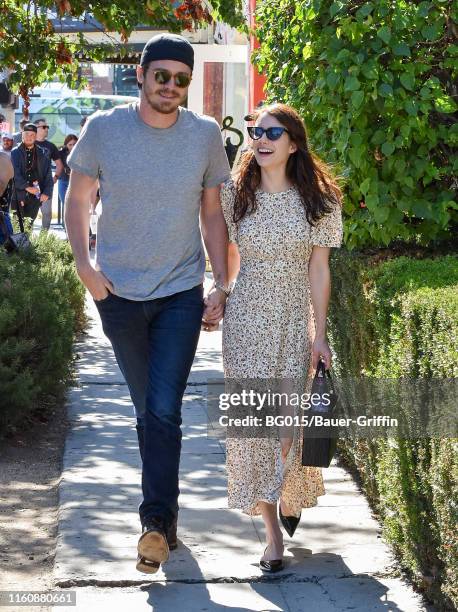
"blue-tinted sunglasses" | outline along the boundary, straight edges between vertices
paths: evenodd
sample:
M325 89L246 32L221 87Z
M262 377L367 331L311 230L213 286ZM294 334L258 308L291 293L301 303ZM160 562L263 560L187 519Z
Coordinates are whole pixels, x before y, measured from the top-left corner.
M259 140L263 135L265 133L268 139L274 141L279 139L282 135L285 132L289 133L285 127L270 127L266 129L258 126L248 126L247 129L249 136L254 140Z

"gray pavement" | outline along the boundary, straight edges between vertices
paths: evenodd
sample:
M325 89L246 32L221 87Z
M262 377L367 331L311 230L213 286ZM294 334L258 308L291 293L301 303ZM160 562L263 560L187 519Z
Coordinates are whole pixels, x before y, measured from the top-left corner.
M300 524L292 540L285 534L285 570L273 576L263 575L257 564L264 548L263 521L227 508L224 443L207 435L206 381L221 373L221 332L202 334L183 404L183 450L180 469L179 547L156 575L146 575L135 571L136 546L140 531L137 507L141 500L141 471L133 414L127 390L101 327L92 301L88 299L88 310L92 321L88 333L78 347L78 383L68 395L69 414L72 424L66 444L60 491L59 525L55 569L55 588L76 590L78 612L113 610L196 611L248 611L329 612L338 610L413 611L433 610L396 573L392 556L380 536L380 526L373 518L367 503L347 472L334 462L324 473L326 492L316 507L304 510Z

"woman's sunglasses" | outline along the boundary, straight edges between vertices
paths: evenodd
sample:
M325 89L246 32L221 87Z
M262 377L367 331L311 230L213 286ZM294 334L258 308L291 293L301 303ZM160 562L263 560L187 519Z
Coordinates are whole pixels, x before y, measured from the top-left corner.
M180 88L184 88L188 87L191 81L191 75L184 72L179 72L174 74L170 71L165 69L154 69L153 71L156 83L163 85L169 82L173 77L175 85Z
M259 140L263 135L265 133L268 139L272 141L278 140L282 135L285 132L289 133L285 127L270 127L266 129L258 126L248 126L247 129L249 136L254 140Z

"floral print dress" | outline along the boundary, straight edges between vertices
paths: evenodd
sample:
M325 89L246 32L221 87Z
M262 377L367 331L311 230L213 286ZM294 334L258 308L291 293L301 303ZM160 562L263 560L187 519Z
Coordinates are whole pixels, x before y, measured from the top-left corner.
M256 192L258 207L254 213L246 216L237 225L233 221L234 189L231 179L222 186L221 203L229 234L229 240L237 244L241 260L240 271L233 291L227 301L223 327L223 364L225 379L304 379L305 385L304 392L310 391L313 373L311 369L311 348L315 327L308 275L308 265L313 246L340 247L342 240L342 217L340 205L334 205L332 212L324 215L313 227L308 223L299 193L295 187L279 193ZM280 439L272 438L254 438L226 437L226 462L228 481L228 507L240 509L250 515L260 514L258 502L276 503L281 496L293 516L299 516L302 508L316 505L317 497L325 493L321 468L302 466L302 431L296 426L292 445L284 464L282 460Z

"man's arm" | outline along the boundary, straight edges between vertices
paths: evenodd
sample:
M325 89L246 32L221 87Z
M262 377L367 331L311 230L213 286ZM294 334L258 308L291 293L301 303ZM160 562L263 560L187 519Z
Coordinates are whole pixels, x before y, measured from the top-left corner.
M55 161L56 167L56 171L54 177L53 182L56 182L64 173L64 168L62 160L60 158L56 160Z
M43 187L41 196L47 196L46 200L52 197L53 189L53 179L52 174L51 163L50 159L49 159L44 156L45 166L45 175L43 179ZM40 198L42 201L44 199Z
M220 187L204 188L202 195L200 215L202 234L213 272L214 281L227 286L228 236L227 229L220 203ZM204 319L215 325L222 319L226 297L224 292L218 289L213 289L208 295L206 299L206 308L204 314Z
M232 283L236 278L240 269L240 256L237 244L230 242L228 248L228 283Z
M54 184L60 176L61 177L64 173L64 165L61 158L61 155L57 147L54 144L53 151L53 156L52 158L56 165L56 171L53 180Z
M227 258L228 238L227 229L220 203L220 186L203 189L200 214L202 234L212 267L214 280L226 285L227 279Z
M14 168L14 176L15 186L17 190L21 191L25 191L28 186L28 182L26 177L22 170L21 157L21 153L19 149L12 152L11 156L11 160Z
M95 300L101 300L108 296L108 292L113 292L113 287L111 283L101 272L94 269L90 262L89 249L89 204L92 191L98 179L80 173L72 169L65 204L65 221L67 232L74 256L78 275Z

